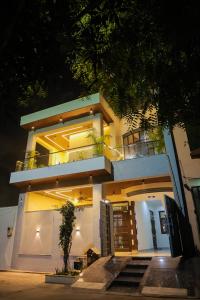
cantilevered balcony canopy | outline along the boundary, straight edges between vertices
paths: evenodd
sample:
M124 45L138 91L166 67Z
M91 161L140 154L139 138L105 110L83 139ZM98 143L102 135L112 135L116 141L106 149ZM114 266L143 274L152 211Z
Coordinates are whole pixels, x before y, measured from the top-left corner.
M79 161L70 162L68 163L64 163L56 165L34 169L20 171L11 173L10 184L13 184L19 187L27 187L28 185L43 184L49 183L56 182L56 180L65 180L79 179L89 177L101 176L111 175L112 172L111 163L105 156L96 157Z
M93 113L93 114L101 112L103 115L105 122L109 123L113 121L113 116L112 118L113 113L109 106L102 96L98 93L85 97L81 98L71 101L52 107L33 113L26 115L21 117L20 125L24 128L29 130L34 127L35 128L40 128L52 125L57 123L61 120L64 121L73 119Z

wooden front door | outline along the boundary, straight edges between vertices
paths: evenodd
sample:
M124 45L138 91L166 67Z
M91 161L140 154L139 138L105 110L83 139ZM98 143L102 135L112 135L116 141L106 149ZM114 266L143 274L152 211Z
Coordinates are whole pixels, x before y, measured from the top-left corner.
M128 202L123 202L121 203L113 203L113 216L114 238L114 245L115 251L120 252L125 251L123 252L128 252L133 250L137 250L137 237L136 226L134 210L134 204L133 202L130 206Z

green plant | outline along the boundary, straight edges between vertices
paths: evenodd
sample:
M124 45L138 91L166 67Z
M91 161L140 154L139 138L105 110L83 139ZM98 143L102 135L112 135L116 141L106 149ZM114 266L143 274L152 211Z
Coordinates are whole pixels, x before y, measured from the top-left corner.
M94 152L95 156L99 156L103 154L104 148L104 144L105 144L110 140L108 139L112 136L108 135L98 136L94 129L90 131L87 137L87 138L91 138L94 144Z
M78 159L81 160L85 159L86 157L86 153L82 151L81 150L78 154Z
M158 154L163 153L165 149L165 146L163 134L162 127L157 127L150 131L148 131L148 136L150 140L155 142L155 149Z
M69 255L71 249L72 241L72 232L74 227L75 217L75 208L73 204L71 202L67 201L66 204L61 207L60 210L59 210L62 216L62 223L60 226L59 238L60 240L59 244L61 247L63 251L63 261L64 265L63 272L65 273L69 273L68 265Z
M26 166L25 164L25 169L33 169L37 167L37 159L36 159L39 154L39 152L34 150L30 150L32 151L28 151L26 154L26 158L25 162Z
M55 274L58 275L67 275L76 276L80 274L80 271L74 270L72 270L65 272L64 268L60 270L61 269L55 268Z

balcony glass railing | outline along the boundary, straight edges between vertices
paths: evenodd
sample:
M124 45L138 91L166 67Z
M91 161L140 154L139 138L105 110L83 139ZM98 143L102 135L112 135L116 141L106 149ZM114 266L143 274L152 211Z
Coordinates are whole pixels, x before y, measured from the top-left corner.
M39 168L61 164L83 160L103 156L107 157L109 160L114 161L141 157L159 154L165 152L159 150L158 143L160 141L149 141L147 142L140 142L133 144L121 147L113 148L103 143L94 144L55 152L46 154L42 154L36 153L34 156L33 153L27 153L24 161L17 161L16 166L16 171L19 171L32 169Z

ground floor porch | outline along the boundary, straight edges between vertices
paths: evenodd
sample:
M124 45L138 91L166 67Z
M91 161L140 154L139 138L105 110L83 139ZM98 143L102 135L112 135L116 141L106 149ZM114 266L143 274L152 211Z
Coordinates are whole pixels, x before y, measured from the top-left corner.
M171 256L164 198L166 194L173 197L172 184L168 176L164 176L157 178L150 178L139 180L134 180L115 182L111 182L104 184L97 184L81 185L62 187L56 186L50 189L32 190L20 194L16 218L16 223L13 227L13 232L9 240L11 252L10 259L6 266L0 267L5 269L11 268L23 270L44 272L62 268L63 260L62 250L59 246L59 227L62 220L59 209L67 200L72 202L76 207L75 211L76 219L73 233L72 246L70 254L70 259L71 267L74 268L74 262L78 260L82 261L85 267L87 264L87 251L92 248L94 252L101 256L113 255L120 256ZM8 240L6 235L5 239Z

